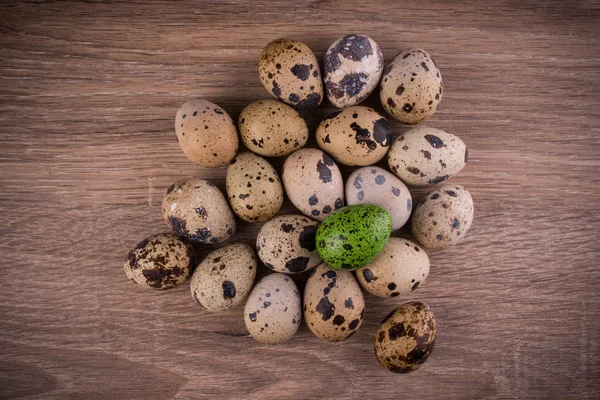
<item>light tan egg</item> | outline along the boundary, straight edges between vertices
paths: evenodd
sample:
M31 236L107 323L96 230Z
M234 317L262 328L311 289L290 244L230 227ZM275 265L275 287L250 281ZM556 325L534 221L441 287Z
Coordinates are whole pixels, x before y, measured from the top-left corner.
M217 187L208 181L197 178L188 178L178 181L169 187L162 203L163 216L166 222L176 234L188 240L200 243L219 243L225 241L235 233L236 225L234 216L225 197Z
M290 274L300 273L314 268L322 261L316 250L315 235L319 223L307 217L299 215L282 215L271 220L262 226L257 237L256 246L258 255L262 262L270 269L279 272Z
M321 102L323 98L323 84L318 61L313 53L307 45L294 39L283 38L271 42L262 51L259 62L259 76L266 90L274 97L298 109L309 109L316 108Z
M345 187L346 201L348 205L363 204L371 204L380 206L388 211L392 219L392 230L398 230L407 222L411 214L412 206L412 198L408 189L401 180L389 172L379 167L364 167L356 170L348 177Z
M441 74L433 58L425 51L421 49L408 49L397 54L392 62L385 68L380 87L380 97L383 107L394 119L407 124L415 124L428 118L434 114L442 97L443 87Z
M190 245L174 234L170 233L161 233L150 237L142 241L133 249L129 252L124 267L127 277L134 282L142 286L157 289L167 289L184 283L188 278L194 265L194 250Z
M473 221L474 209L472 196L464 187L457 185L444 185L428 193L418 204L415 208L412 220L412 234L424 248L430 250L441 250L454 245L463 240Z
M236 127L234 122L224 109L207 100L201 99L192 99L183 103L177 111L175 122L175 130L180 147L190 160L203 167L218 167L228 164L238 151L239 141Z
M276 171L265 159L250 152L244 152L237 155L232 161L228 168L226 178L226 188L229 202L235 214L245 221L253 223L266 221L274 217L279 211L283 203L283 189Z
M417 185L437 184L457 174L465 166L468 159L468 149L462 140L454 135L438 129L420 126L409 130L396 138L388 154L388 162L391 170L401 179L408 184Z
M343 164L352 166L356 165L361 166L371 165L382 159L386 154L392 142L391 130L387 120L371 108L360 106L354 106L335 112L322 121L316 131L316 136L319 147L328 153L337 161Z
M340 170L331 157L319 149L302 149L290 155L284 163L282 171L282 178L285 190L291 202L304 214L314 219L322 221L335 210L343 207L344 193L344 186Z
M260 100L247 105L238 117L238 124L242 141L247 148L257 154L269 157L277 157L287 155L298 149L304 147L308 139L309 132L306 123L300 114L290 106L275 100Z
M331 269L326 264L322 263L316 269L312 270L306 284L304 292L304 315L305 321L310 330L319 338L329 341L341 341L347 339L359 329L363 321L365 304L361 290L352 272Z
M193 299L208 312L215 312L227 310L241 304L251 291L256 275L257 262L255 254L252 248L245 244L233 244L221 248L209 254L198 266L194 272L190 286Z
M301 297L296 285L291 278L284 274L273 273L260 280L252 291L246 303L244 315L246 327L251 336L259 342L267 344L275 344L282 343L290 339L297 331L301 321Z
M412 242L403 238L391 237L380 254L372 261L364 267L356 271L357 280L365 290L374 295L381 297L395 297L409 294L422 284L428 276L430 265L429 258L424 249Z

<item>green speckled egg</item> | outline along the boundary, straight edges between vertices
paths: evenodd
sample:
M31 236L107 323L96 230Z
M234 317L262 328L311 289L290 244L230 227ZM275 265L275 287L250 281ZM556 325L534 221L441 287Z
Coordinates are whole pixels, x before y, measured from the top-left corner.
M344 207L331 214L318 228L316 238L317 249L320 256L325 263L334 269L355 270L367 264L380 253L387 242L392 231L392 220L390 215L384 208L375 205L361 204Z

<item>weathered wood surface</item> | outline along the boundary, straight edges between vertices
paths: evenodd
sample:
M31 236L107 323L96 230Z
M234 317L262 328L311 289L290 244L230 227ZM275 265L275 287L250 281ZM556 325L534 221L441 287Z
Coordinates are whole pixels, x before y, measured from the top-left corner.
M598 271L600 219L600 107L600 5L597 1L403 2L248 2L238 0L223 2L5 2L0 5L0 250L0 398L57 399L84 398L275 398L294 397L369 398L535 398L592 399L600 393L600 275ZM245 331L241 307L222 314L207 314L194 305L187 285L167 292L146 291L126 280L121 265L128 249L146 236L166 229L159 209L164 190L176 179L191 175L207 177L223 188L225 169L203 170L188 162L175 141L173 122L176 109L187 97L205 97L225 108L235 118L249 101L267 97L257 75L257 60L263 46L275 37L290 36L306 42L321 59L329 44L342 34L359 31L379 42L388 63L399 49L415 44L432 52L444 76L445 95L438 112L427 124L458 134L470 147L471 161L453 181L467 186L476 201L476 218L466 241L456 248L431 255L433 269L426 283L411 298L428 301L438 317L439 331L435 351L420 371L406 376L393 375L379 366L373 354L373 336L379 322L401 299L383 300L366 295L367 311L363 328L347 342L333 345L317 340L304 325L289 343L275 347L257 344ZM333 108L328 104L304 114L312 131ZM241 223L234 240L252 244L259 227ZM376 97L367 100L381 110ZM394 133L406 129L394 122ZM416 189L416 200L425 193Z

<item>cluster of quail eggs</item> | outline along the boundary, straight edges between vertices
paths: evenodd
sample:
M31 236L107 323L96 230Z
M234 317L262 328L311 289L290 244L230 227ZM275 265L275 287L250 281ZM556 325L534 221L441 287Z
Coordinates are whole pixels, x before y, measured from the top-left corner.
M358 105L378 87L383 108L391 117L405 124L416 124L433 115L442 97L442 76L433 58L423 49L410 49L400 52L385 69L381 49L370 37L356 34L340 37L327 51L321 67L312 51L303 42L283 38L269 43L261 53L258 69L261 81L272 98L253 102L242 111L236 123L223 108L204 99L190 99L177 110L174 127L181 149L191 161L203 167L227 166L226 194L206 180L195 177L179 180L168 188L162 204L164 219L173 232L149 237L129 252L124 272L136 284L162 290L182 284L191 276L191 294L195 302L208 312L220 312L245 303L244 318L249 334L260 343L276 344L287 341L295 334L302 320L317 337L327 341L343 341L360 329L366 306L361 289L383 298L406 297L424 283L431 269L427 252L442 250L463 240L471 225L474 211L472 197L464 187L454 184L438 185L457 174L467 163L468 149L456 135L431 127L417 126L393 138L388 120L374 109ZM436 335L436 320L429 306L416 300L402 303L384 319L374 336L375 353L380 363L392 372L403 373L415 370L425 362L433 349ZM191 243L216 244L227 241L236 232L236 217L251 223L262 223L255 247L240 243L228 244L207 255L197 266ZM315 132L318 148L305 148L310 132L298 110L317 108L325 96L338 109L322 121ZM415 206L407 185L420 186L437 185ZM411 218L414 241L389 236ZM278 215L286 195L298 210L298 214ZM274 272L254 284L259 261ZM304 294L299 292L292 275L308 273ZM287 156L280 175L266 158ZM344 182L338 164L358 167ZM372 165L387 157L389 171ZM249 151L238 152L240 140Z

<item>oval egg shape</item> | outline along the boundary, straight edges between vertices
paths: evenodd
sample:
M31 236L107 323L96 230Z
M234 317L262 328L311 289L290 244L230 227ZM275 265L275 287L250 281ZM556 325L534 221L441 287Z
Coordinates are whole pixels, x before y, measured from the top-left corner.
M321 102L323 98L323 84L318 61L313 53L307 45L294 39L284 38L270 42L262 51L259 62L259 76L264 87L272 96L298 109L309 109L316 108Z
M250 292L256 276L257 262L255 254L251 247L245 244L233 244L221 248L209 254L198 266L194 272L190 286L192 297L201 307L210 312L225 311L242 303Z
M226 181L226 188L229 201L234 213L245 221L251 223L267 221L275 216L279 211L283 203L283 190L281 182L274 168L263 158L249 152L244 152L237 155L232 161L227 170Z
M473 221L474 209L472 196L464 187L457 185L453 186L444 185L428 193L415 208L412 220L412 234L424 248L430 250L441 250L457 244L463 240Z
M281 102L274 100L259 100L250 104L243 109L237 120L242 141L247 148L257 154L268 157L277 157L287 155L305 146L308 139L309 132L305 121L301 115L291 107Z
M398 136L392 145L388 155L388 162L391 170L407 184L418 185L437 184L459 173L466 164L468 157L468 149L462 140L454 135L438 129L423 126L414 128Z
M436 336L436 319L429 306L419 301L413 301L402 304L388 315L380 325L375 336L375 354L381 365L390 371L396 373L408 373L416 370L425 363L433 350Z
M315 268L321 261L317 251L315 240L318 222L304 216L296 215L284 215L275 218L264 224L259 231L256 242L257 253L262 262L271 270L289 274L297 274Z
M418 288L427 278L430 268L429 258L425 251L418 245L406 239L391 237L379 255L367 265L356 271L357 280L365 290L376 296L386 298L409 294Z
M350 34L339 39L330 46L324 57L323 65L324 83L328 99L335 107L342 108L358 104L370 95L376 87L382 77L384 60L381 50L377 44L370 38L364 35Z
M319 147L328 153L337 161L345 165L356 166L364 166L376 163L385 156L392 142L391 130L387 120L371 108L360 106L355 106L334 112L321 122L316 132L317 143Z
M442 97L443 86L441 75L436 63L428 53L421 49L409 49L396 55L392 62L385 68L380 87L380 99L385 111L398 121L408 124L415 124L428 118L434 114Z
M342 176L339 168L330 156L318 149L302 149L290 155L286 160L282 169L282 178L285 190L292 204L303 213L311 218L321 221L334 211L342 207L344 198L344 186Z
M392 231L400 229L408 220L411 214L412 208L412 198L408 189L401 180L389 172L379 167L364 167L356 170L348 177L345 187L346 200L348 205L363 204L370 204L377 205L385 209L390 215L392 219Z
M392 220L389 213L381 207L374 205L361 204L345 207L335 212L322 223L317 230L316 241L318 253L323 261L329 266L335 269L350 270L355 270L362 267L372 261L383 249L392 231Z
M135 283L145 287L157 289L166 289L180 285L187 280L194 266L194 250L190 245L174 234L170 233L161 233L150 237L138 243L136 247L130 251L124 265L126 276Z
M234 122L224 109L207 100L201 99L194 99L184 102L178 109L175 120L175 130L179 144L188 159L200 166L207 167L219 167L227 164L233 159L239 148L239 142L237 130Z
M219 243L225 241L235 233L236 225L234 216L225 197L217 187L208 181L197 178L189 178L178 181L169 187L162 203L163 216L166 222L176 234L188 240L200 243Z
M311 271L304 290L304 316L306 324L316 337L328 341L341 341L347 339L359 329L363 321L365 304L361 290L352 273L347 271L336 271L321 263L317 268Z
M273 273L260 280L252 291L246 303L244 315L246 327L251 336L258 342L268 344L275 344L282 343L290 339L297 331L301 321L301 297L296 285L291 278L283 274Z

